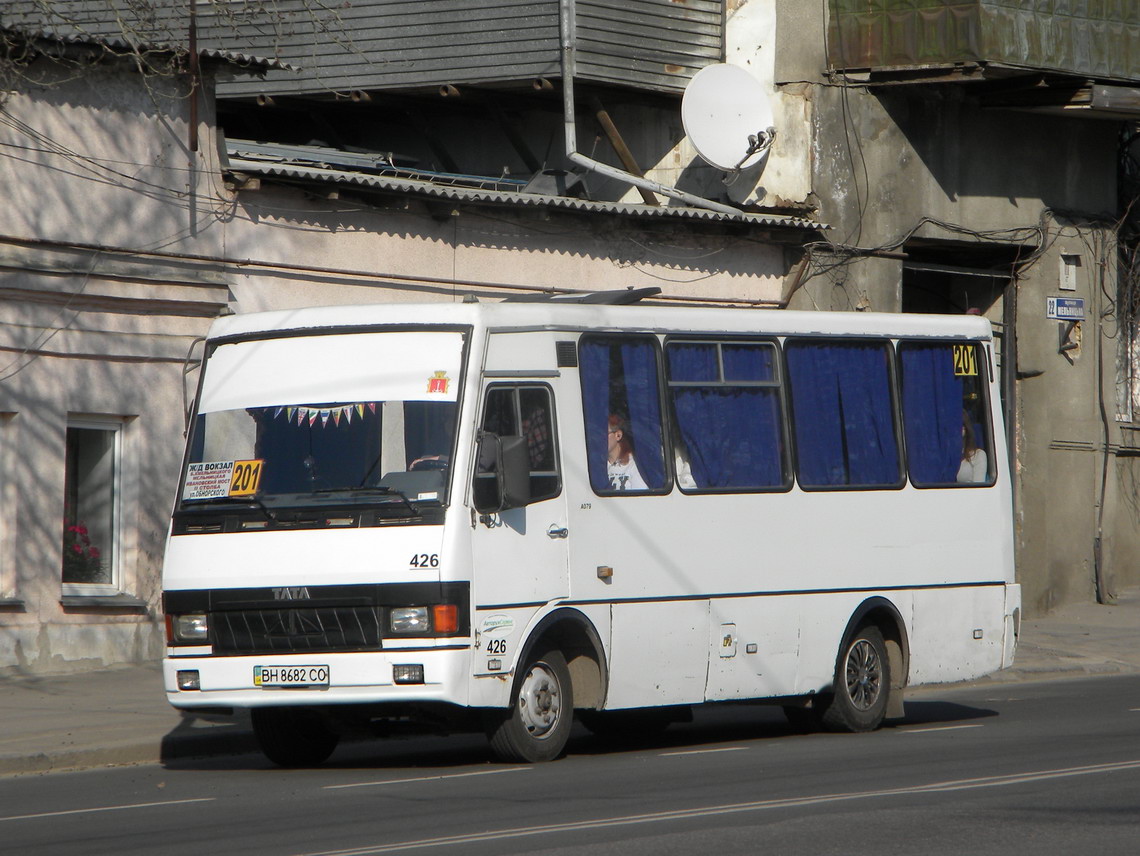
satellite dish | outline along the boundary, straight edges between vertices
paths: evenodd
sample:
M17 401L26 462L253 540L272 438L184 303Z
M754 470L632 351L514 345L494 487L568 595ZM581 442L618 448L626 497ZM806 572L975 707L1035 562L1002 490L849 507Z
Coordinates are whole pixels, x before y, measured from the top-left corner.
M728 171L743 170L761 163L766 157L776 132L770 103L762 84L742 67L726 64L714 64L701 69L690 81L683 96L681 108L684 129L700 156L712 166Z

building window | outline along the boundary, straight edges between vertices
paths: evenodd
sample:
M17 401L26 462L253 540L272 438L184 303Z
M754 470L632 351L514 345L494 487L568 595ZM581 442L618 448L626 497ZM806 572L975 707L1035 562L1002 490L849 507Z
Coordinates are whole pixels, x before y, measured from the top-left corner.
M12 529L17 509L17 488L14 478L16 459L15 424L16 413L0 411L0 607L22 607L22 601L18 599L12 551Z
M1118 292L1118 323L1120 332L1117 359L1117 421L1135 423L1140 410L1140 251L1135 248L1126 248L1122 253Z
M105 594L117 591L119 471L119 450L120 426L116 424L72 421L68 426L66 436L65 491L63 531L62 579L64 594Z

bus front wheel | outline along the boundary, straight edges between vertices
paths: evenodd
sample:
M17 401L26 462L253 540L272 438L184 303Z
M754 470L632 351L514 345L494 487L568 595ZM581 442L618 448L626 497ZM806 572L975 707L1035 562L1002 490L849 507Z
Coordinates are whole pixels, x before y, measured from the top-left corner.
M865 732L878 728L885 716L890 690L890 666L884 640L880 631L874 625L861 628L849 639L837 664L834 691L821 716L821 724L830 731Z
M573 720L573 704L571 678L565 659L559 651L551 650L529 659L525 668L520 671L513 693L511 708L504 712L494 712L490 715L487 730L493 752L500 760L515 763L533 763L553 760L561 754L568 740Z

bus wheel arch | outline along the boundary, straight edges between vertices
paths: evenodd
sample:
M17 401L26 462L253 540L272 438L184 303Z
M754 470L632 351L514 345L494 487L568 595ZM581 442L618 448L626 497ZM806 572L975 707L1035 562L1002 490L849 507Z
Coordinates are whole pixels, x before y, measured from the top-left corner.
M900 718L903 714L903 694L909 671L909 643L902 617L895 605L882 596L866 599L853 613L844 631L835 666L835 682L820 712L821 721L829 730L846 731L867 731L878 727L884 718ZM883 697L867 698L869 688Z
M519 658L520 667L538 650L559 650L566 661L574 691L574 704L576 708L601 709L604 705L608 683L608 672L601 638L590 620L577 609L559 608L545 616L532 630Z

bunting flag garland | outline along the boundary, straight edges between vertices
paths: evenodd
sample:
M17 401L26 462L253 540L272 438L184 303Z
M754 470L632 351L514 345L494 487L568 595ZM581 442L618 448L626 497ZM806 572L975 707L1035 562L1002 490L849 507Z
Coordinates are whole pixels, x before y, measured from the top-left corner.
M321 427L327 427L330 421L338 428L343 423L347 426L353 423L354 418L359 421L364 419L365 407L374 415L377 411L377 402L357 403L334 407L317 407L296 406L278 407L274 409L271 417L275 419L284 415L286 422L301 427L305 425L312 427L319 421Z

